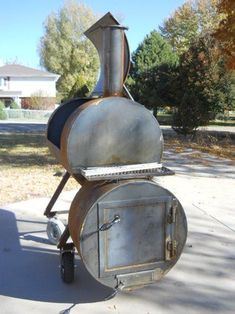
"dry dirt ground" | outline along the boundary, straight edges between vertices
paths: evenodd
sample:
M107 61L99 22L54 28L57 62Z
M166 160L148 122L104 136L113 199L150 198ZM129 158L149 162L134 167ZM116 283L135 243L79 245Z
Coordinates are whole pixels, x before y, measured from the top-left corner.
M59 183L64 170L51 155L46 145L45 136L41 134L0 134L0 162L1 166L0 179L0 205L11 203L17 201L43 196L51 196ZM78 185L75 180L71 179L66 186L66 191L77 187Z

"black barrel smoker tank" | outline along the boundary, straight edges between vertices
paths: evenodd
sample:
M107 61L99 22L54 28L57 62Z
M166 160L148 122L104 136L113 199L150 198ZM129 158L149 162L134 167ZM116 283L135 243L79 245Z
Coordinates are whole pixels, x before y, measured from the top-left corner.
M49 218L47 230L50 241L57 242L61 255L61 275L64 282L72 282L74 278L74 249L76 248L86 268L95 279L104 285L116 289L131 289L150 284L158 280L166 274L179 259L186 240L187 228L185 213L180 203L173 194L151 179L156 176L173 174L170 170L161 165L163 146L163 137L158 123L153 114L142 105L134 101L124 85L129 69L129 48L123 27L108 13L84 33L97 48L101 62L100 78L90 98L75 99L61 105L53 114L48 124L47 138L50 151L67 170L44 214ZM71 175L80 183L81 187L71 204L68 217L68 224L66 228L57 217L56 212L51 210L58 196Z

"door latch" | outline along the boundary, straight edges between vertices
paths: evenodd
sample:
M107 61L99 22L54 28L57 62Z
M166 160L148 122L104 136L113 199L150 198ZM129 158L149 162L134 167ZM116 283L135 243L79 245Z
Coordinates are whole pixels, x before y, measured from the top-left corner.
M120 221L120 217L119 215L115 215L113 220L111 222L105 223L99 228L99 231L105 231L109 229L115 224L120 222L121 220Z

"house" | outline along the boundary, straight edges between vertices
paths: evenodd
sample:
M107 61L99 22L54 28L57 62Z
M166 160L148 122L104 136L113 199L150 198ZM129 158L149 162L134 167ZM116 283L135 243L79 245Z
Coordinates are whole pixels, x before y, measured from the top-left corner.
M9 106L12 101L14 101L21 107L27 107L27 105L32 96L39 96L44 98L48 100L50 104L55 103L56 99L56 83L59 77L59 75L44 71L32 68L17 64L7 64L0 67L0 100L4 102L6 107Z

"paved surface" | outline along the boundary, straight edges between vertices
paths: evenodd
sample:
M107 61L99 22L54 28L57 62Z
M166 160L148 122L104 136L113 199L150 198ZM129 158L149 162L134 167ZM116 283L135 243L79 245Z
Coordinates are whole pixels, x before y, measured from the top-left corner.
M206 132L207 135L219 138L228 138L228 137L234 140L235 140L235 127L229 126L209 126L205 127L199 127L197 133L199 136L201 132L203 134L205 134ZM163 130L163 135L171 137L173 137L177 134L176 133L170 126L161 126L162 132Z
M217 132L221 132L234 134L235 132L235 127L233 126L216 126L210 125L212 126L199 127L199 130L202 131L206 131L210 133L213 132L216 134ZM172 126L161 126L162 129L166 131L164 132L172 132L173 134L175 133L171 127Z
M174 268L159 283L131 292L120 293L108 302L104 300L111 291L100 285L91 278L77 257L76 281L71 285L67 285L61 282L58 267L59 261L58 252L54 245L49 244L45 233L46 221L42 214L49 199L37 199L5 206L0 211L0 312L4 314L34 314L49 313L66 314L70 313L95 314L117 313L126 314L133 313L138 314L193 313L210 313L235 314L235 195L235 164L229 160L214 158L206 154L202 154L188 150L181 154L175 155L172 150L165 153L165 160L168 166L177 171L177 175L159 178L158 182L173 192L180 200L185 209L188 221L188 239L183 254ZM75 192L65 192L56 206L64 209L68 208Z
M36 122L19 122L15 121L9 122L5 121L1 121L0 124L0 133L38 133L45 132L46 130L46 123Z
M26 122L13 121L9 122L8 120L2 120L4 121L0 121L0 133L36 133L45 132L46 130L46 122L42 123L43 122L30 122L24 121ZM213 134L217 135L222 132L224 133L228 133L234 136L235 132L235 127L229 126L206 126L208 127L204 127L198 128L202 131L206 131ZM163 131L163 132L170 135L174 135L175 133L170 126L160 126Z

